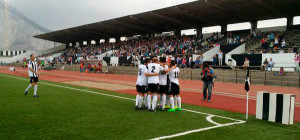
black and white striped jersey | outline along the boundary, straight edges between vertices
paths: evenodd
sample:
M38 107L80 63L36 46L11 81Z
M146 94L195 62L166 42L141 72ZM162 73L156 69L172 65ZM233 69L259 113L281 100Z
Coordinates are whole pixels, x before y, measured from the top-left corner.
M37 77L39 76L31 71L30 72L30 67L33 71L37 72L38 68L37 62L36 61L32 61L30 60L28 64L28 71L29 77Z

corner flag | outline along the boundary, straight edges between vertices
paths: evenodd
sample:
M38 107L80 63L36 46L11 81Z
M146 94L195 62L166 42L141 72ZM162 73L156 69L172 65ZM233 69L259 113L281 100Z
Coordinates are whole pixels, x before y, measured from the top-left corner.
M247 74L245 82L245 86L244 89L248 92L250 89L250 84L249 71L249 67L247 73Z
M245 82L245 86L244 89L245 89L247 93L246 98L246 121L248 118L248 101L249 93L248 93L250 89L250 84L249 71L249 67L247 73L247 74Z

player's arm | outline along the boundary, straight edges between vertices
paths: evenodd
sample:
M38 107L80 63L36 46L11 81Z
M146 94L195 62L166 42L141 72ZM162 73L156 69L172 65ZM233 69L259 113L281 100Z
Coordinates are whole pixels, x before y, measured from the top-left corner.
M145 68L144 74L145 72L145 76L158 76L160 74L156 73L149 73L147 68L146 70Z
M165 73L168 73L177 67L175 66L173 66L169 69L165 70Z

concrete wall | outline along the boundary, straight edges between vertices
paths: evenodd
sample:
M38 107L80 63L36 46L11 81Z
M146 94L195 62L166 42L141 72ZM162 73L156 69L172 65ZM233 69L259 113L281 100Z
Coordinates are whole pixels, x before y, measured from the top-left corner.
M278 72L262 71L250 71L250 80L251 84L279 86L296 87L300 87L299 78L300 80L300 73L292 72L288 72L283 76L277 76ZM215 76L217 77L216 81L228 83L244 83L247 72L248 71L240 70L226 70L216 69L215 72ZM180 73L179 77L180 79L201 80L201 78L200 74L201 70L199 69L180 69ZM124 67L121 66L117 67L109 67L109 73L117 74L132 75L136 75L138 70L138 68L134 67Z
M261 32L267 32L274 31L278 31L283 32L287 30L287 26L279 26L277 27L260 28L256 29Z
M285 71L294 71L295 64L294 59L295 53L286 53L282 54L262 54L262 65L264 61L267 58L269 62L270 58L272 58L275 64L273 70L274 71L279 71L280 67L292 67L290 68L284 68Z
M18 61L16 60L20 60L20 61L24 59L22 58L29 58L30 54L35 54L33 55L38 56L43 54L47 54L59 51L60 50L64 49L67 47L64 45L61 46L53 48L43 51L28 51L25 53L12 57L0 57L0 62L5 63L12 63Z
M241 45L235 49L225 55L225 62L229 67L228 60L231 59L232 61L231 67L232 66L236 67L234 66L236 66L236 61L233 59L231 57L232 54L241 54L245 52L245 43Z
M203 59L204 63L206 61L212 61L213 56L217 54L219 52L220 48L220 46L217 46L212 49L208 51L203 54ZM193 55L193 61L195 61L198 56L201 56L199 55Z

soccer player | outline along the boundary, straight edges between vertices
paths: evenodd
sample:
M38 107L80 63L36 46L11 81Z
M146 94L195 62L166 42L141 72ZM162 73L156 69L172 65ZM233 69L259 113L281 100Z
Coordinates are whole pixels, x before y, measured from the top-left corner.
M26 96L28 93L28 91L33 85L34 89L34 96L32 97L36 98L39 97L37 94L38 80L39 73L37 72L38 68L38 65L36 61L35 62L35 58L34 54L31 54L30 57L30 61L28 63L28 72L30 80L30 84L29 85L26 89L24 93L25 93Z
M160 66L161 64L160 68L162 71L160 72L159 79L159 91L158 91L162 98L161 104L160 107L161 105L161 110L164 110L165 109L166 99L166 95L168 90L167 81L167 76L168 76L166 72L167 69L168 71L168 65L166 63L166 58L164 57L160 57Z
M136 103L135 108L136 110L141 109L143 100L144 94L147 93L147 87L148 79L146 75L147 72L148 74L148 67L147 69L148 62L149 64L151 60L149 58L145 59L145 60L144 64L140 64L139 67L138 72L138 76L136 84L136 89L138 93L136 97ZM146 100L145 103L146 105Z
M148 64L148 74L154 74L157 76L153 76L149 75L148 80L148 97L147 95L148 110L152 112L156 112L156 106L158 98L158 92L159 76L158 76L160 72L160 64L158 64L158 60L157 57L153 57L152 61L153 62ZM151 106L151 97L153 93L152 109ZM147 74L146 75L147 77Z
M167 110L170 112L174 112L176 110L180 111L182 110L181 107L181 97L179 96L180 90L178 77L180 72L180 70L176 65L176 61L172 60L170 66L170 67L172 67L165 72L169 73L170 85L170 99L171 109ZM177 105L178 102L178 108L175 108L175 101ZM174 99L175 97L178 99L174 101Z

